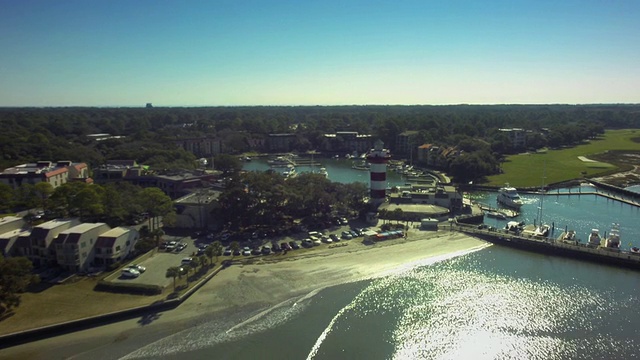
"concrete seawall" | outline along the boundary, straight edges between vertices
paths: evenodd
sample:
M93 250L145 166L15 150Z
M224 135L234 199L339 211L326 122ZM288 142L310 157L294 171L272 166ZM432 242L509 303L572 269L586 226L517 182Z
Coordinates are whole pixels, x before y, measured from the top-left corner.
M144 306L113 312L51 325L17 332L0 336L0 349L6 348L46 338L65 334L121 321L144 315L150 313L171 310L177 307L186 300L225 267L223 264L195 284L183 294L179 297L158 302Z

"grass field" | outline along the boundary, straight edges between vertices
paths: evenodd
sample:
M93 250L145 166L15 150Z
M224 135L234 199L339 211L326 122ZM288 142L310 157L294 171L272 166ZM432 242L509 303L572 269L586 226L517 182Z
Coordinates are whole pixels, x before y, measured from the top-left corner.
M588 143L571 148L555 150L550 150L543 152L508 156L502 167L504 173L488 177L487 185L500 186L508 183L516 187L534 187L543 185L543 172L545 175L544 184L550 184L583 177L582 173L585 172L587 177L617 170L617 166L613 164L595 161L591 162L579 160L580 156L588 158L613 150L624 151L640 151L640 144L631 139L640 137L640 130L631 129L623 130L609 130L599 139L593 140Z

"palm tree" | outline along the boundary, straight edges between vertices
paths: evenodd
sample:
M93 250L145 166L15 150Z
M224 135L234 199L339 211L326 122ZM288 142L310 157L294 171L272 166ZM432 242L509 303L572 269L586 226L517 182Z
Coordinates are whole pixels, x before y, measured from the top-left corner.
M204 268L207 264L208 263L207 258L205 255L201 255L196 258L198 263L200 266L200 268Z
M234 257L236 252L240 250L240 244L236 241L232 241L230 245L230 248L232 252L232 256Z
M182 273L186 275L187 288L189 285L189 273L191 269L192 268L190 264L185 264L183 265L182 266Z
M166 278L173 278L173 286L175 292L176 284L176 277L180 276L180 268L178 267L170 267L169 269L168 267L166 274Z
M222 255L222 246L220 242L218 241L214 241L210 246L205 249L205 255L209 257L210 261L210 263L213 263L212 259L214 255L216 258L216 264L219 256Z
M163 230L159 228L152 230L150 234L155 239L156 247L159 248L160 244L161 239L162 241L162 236L165 234Z

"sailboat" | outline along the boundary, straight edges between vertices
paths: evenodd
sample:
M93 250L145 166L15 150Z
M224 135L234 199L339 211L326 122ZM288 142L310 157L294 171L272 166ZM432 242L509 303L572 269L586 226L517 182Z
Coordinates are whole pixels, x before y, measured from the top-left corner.
M551 226L543 223L543 208L544 196L545 190L544 190L546 174L546 163L543 171L542 184L540 191L540 197L539 202L540 206L538 208L538 213L536 223L534 223L535 228L533 235L541 237L548 237L551 230Z

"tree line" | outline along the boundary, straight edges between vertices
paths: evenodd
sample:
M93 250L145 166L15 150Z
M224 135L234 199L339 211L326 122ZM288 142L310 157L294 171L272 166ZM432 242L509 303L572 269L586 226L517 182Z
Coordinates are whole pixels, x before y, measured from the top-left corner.
M296 135L293 151L303 151L321 148L325 133L340 131L354 131L373 135L374 139L381 139L394 152L396 136L404 131L413 130L418 132L413 141L414 148L423 143L463 148L471 145L477 149L468 152L480 152L471 159L487 161L477 170L491 173L499 169L495 165L503 155L518 151L498 129L515 127L532 130L527 146L533 149L549 146L570 146L600 134L607 128L632 128L640 126L640 105L496 105L490 106L457 105L453 106L315 106L158 108L0 108L0 122L4 129L0 137L0 168L6 168L17 164L42 160L70 160L85 162L92 168L105 163L108 159L133 159L156 170L181 168L192 169L197 166L195 156L173 144L176 139L199 137L214 137L222 140L222 151L227 154L238 154L251 151L268 151L264 148L255 148L256 140L264 140L272 133L292 133ZM94 133L105 133L122 137L96 141L86 136ZM470 159L463 159L453 166L454 170L475 163Z

